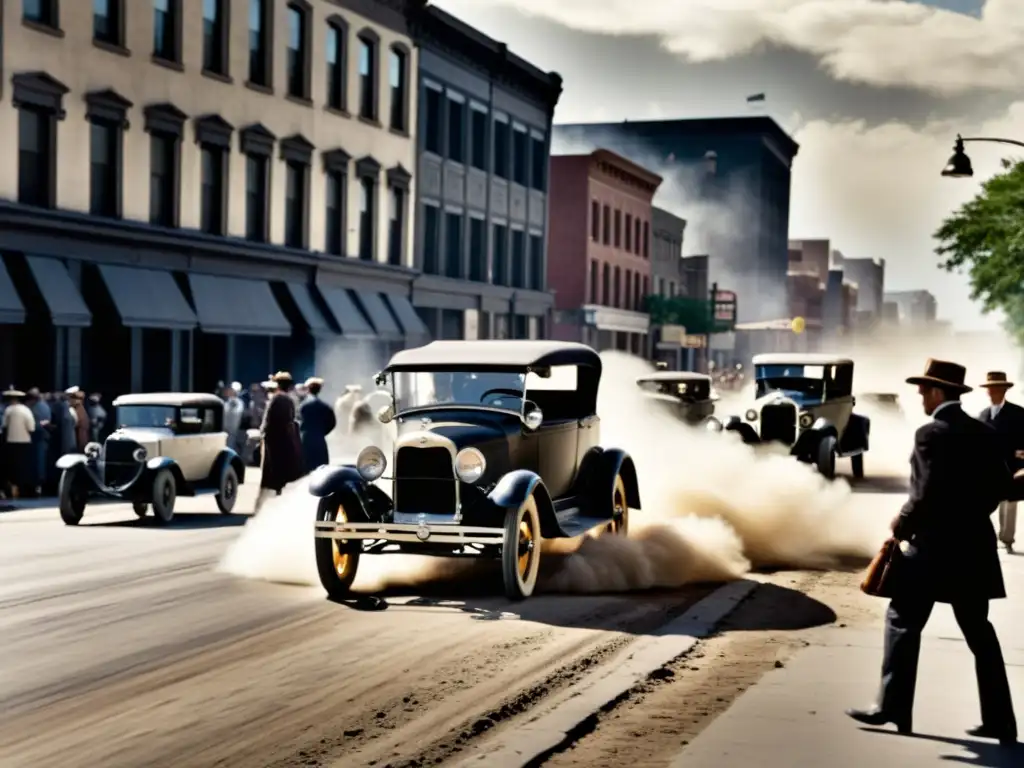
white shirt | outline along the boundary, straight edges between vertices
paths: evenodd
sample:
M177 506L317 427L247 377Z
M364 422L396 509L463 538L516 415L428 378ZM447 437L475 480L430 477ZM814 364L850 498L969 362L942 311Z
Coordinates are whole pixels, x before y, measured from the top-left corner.
M937 416L940 411L948 406L959 405L959 401L947 400L942 403L936 407L932 414L933 420Z
M31 436L36 426L35 418L30 408L22 403L13 403L4 410L2 421L2 426L6 434L7 442L13 444L22 444L31 443Z
M998 404L994 404L990 406L990 417L994 420L998 414L1005 403L1005 399L1004 401Z

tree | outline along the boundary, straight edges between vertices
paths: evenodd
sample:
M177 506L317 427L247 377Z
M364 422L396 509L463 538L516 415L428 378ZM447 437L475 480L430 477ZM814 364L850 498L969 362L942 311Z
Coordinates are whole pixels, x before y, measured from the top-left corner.
M981 192L944 221L934 235L939 242L936 252L942 259L940 266L948 271L966 272L969 276L972 299L980 301L984 311L1002 310L1006 316L1008 328L1020 342L1024 344L1024 162L1003 160L1003 172L984 182Z

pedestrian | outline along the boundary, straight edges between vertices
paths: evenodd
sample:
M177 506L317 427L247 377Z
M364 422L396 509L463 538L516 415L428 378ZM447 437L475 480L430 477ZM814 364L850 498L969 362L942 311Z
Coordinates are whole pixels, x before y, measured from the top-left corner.
M69 409L73 415L75 442L75 448L78 452L82 452L91 439L91 424L84 405L84 394L78 386L73 386L64 391L68 398Z
M42 495L43 487L46 483L47 475L47 460L49 453L49 448L51 424L51 413L50 408L37 386L28 390L26 404L31 409L35 422L35 429L32 434L34 476L33 481L36 496Z
M849 717L873 727L893 723L901 733L912 733L912 716L922 632L936 602L951 604L954 616L974 657L981 705L982 725L967 731L971 736L996 739L1003 745L1016 744L1017 728L1001 647L988 615L990 600L1006 597L991 515L1001 500L1007 498L1012 480L995 429L964 413L959 397L972 389L964 384L966 368L952 362L929 359L924 375L907 379L921 394L924 410L933 419L917 430L911 460L911 485L909 498L891 525L894 537L902 543L892 567L892 598L886 613L881 683L877 702L869 708L846 710Z
M99 393L93 393L88 397L88 402L85 407L88 417L90 425L90 442L101 442L105 434L105 428L108 415L102 404L102 395Z
M980 385L987 390L991 405L983 410L979 416L980 420L992 426L1003 441L1007 464L1013 472L1024 469L1024 408L1006 400L1007 391L1014 385L1008 380L1007 373L1000 371L992 371L987 374L985 382ZM1005 546L1007 551L1012 553L1015 541L1015 534L1017 511L1017 501L1005 500L999 503L999 529L998 538Z
M240 382L233 382L231 386L224 388L221 395L224 400L223 429L227 434L227 446L240 455L244 452L245 434L242 424L245 407L238 395L242 388Z
M32 436L36 428L36 423L32 411L23 401L27 397L24 392L11 388L2 394L5 404L1 424L4 440L4 453L3 462L6 468L12 498L29 495L35 486L35 455Z
M309 394L300 407L300 430L305 470L310 471L329 463L329 453L326 436L333 431L337 424L333 409L319 398L324 382L322 378L312 377L304 383Z
M334 404L334 410L336 422L344 427L347 434L351 434L350 423L350 417L353 410L362 397L362 387L359 385L346 385L344 394L338 397Z
M262 468L259 493L257 498L254 512L258 513L270 492L280 495L286 485L303 476L302 452L297 428L294 402L291 394L294 384L291 373L279 372L272 377L275 387L265 411L261 429L262 443Z

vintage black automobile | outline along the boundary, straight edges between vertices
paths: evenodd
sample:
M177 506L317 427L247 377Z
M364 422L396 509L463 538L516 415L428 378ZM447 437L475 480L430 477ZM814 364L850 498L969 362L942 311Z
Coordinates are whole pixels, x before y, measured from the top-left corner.
M627 534L629 509L641 508L634 462L623 450L599 446L600 422L595 406L602 369L600 356L591 348L574 342L510 341L440 341L397 353L378 377L378 384L392 386L393 404L382 407L379 417L383 423L396 422L392 477L383 477L389 460L378 446L363 448L354 465L321 467L310 479L310 492L320 499L315 527L315 553L321 583L331 598L342 598L352 587L361 554L399 552L447 557L476 556L500 558L505 592L511 600L531 596L537 581L542 539L574 537L589 533ZM391 496L378 483L389 479Z
M82 454L68 454L58 460L57 465L62 471L59 483L59 512L66 525L78 525L90 497L129 501L140 518L146 515L148 506L152 505L155 520L162 525L172 521L176 497L214 494L220 513L231 514L236 501L239 485L244 482L245 465L236 452L226 446L228 434L223 430L223 400L211 394L177 393L125 394L114 401L116 429L103 443L89 443Z
M712 429L739 433L746 444L782 442L799 461L814 464L825 478L835 477L837 457L850 457L853 477L864 477L864 454L869 449L870 419L853 411L855 399L852 394L854 362L847 358L817 354L776 353L754 356L757 401L741 417L733 415L721 422L709 422Z
M692 425L700 425L713 415L718 395L713 390L710 376L693 372L660 370L635 379L637 385L650 401L661 403L682 420Z

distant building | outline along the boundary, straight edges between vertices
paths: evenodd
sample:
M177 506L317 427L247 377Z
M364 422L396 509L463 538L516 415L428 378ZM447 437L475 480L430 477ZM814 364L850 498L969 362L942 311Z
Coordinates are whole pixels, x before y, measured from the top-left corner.
M926 290L888 292L884 293L884 302L895 304L898 312L898 322L905 326L922 326L934 324L937 316L937 303L933 294Z
M865 313L870 316L877 318L881 315L884 295L885 259L859 258L847 258L837 251L833 251L832 258L832 267L841 269L847 280L857 285L858 289L857 305L856 309L859 315Z
M575 146L606 147L666 176L673 174L673 181L692 196L692 204L710 209L709 216L735 215L735 226L701 229L701 222L691 217L688 228L702 232L701 250L711 254L711 279L738 293L738 311L740 321L775 320L787 307L788 236L791 166L799 146L772 118L757 116L729 118L562 125L554 126L556 145L562 142ZM724 207L718 213L713 206Z
M801 239L788 241L788 273L812 274L817 276L824 285L826 281L831 259L831 241L827 239Z
M686 295L686 277L682 252L686 221L663 209L655 207L652 211L652 256L651 261L652 295L668 298ZM655 350L654 357L667 363L672 370L679 369L684 363L684 356L688 362L687 350L682 347L681 328L669 327L669 333L665 333L663 327L651 327Z

